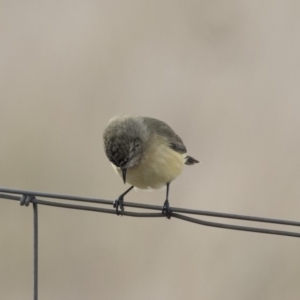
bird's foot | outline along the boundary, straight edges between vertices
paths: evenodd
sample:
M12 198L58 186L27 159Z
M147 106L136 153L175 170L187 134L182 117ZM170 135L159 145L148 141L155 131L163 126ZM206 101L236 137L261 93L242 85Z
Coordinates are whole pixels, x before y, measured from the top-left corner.
M118 199L114 201L113 206L115 209L116 207L116 214L118 215L122 214L122 213L124 210L124 198L122 194ZM121 214L120 212L121 210Z
M114 201L113 206L115 209L116 207L116 214L118 215L122 214L122 213L124 210L124 196L134 188L134 186L131 186L131 187L124 192L124 193L119 196L117 200Z
M172 210L170 209L169 202L167 199L164 203L162 210L162 214L166 216L169 220L170 219L172 214Z

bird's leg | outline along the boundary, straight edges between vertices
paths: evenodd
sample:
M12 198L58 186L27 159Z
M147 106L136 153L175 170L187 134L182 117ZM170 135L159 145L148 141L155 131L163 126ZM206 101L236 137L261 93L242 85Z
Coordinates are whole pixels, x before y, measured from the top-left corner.
M119 215L120 215L119 208L122 211L124 211L124 196L131 191L134 187L135 186L132 186L128 189L118 197L118 199L114 201L113 206L115 209L116 207L116 214Z
M166 199L164 203L162 211L163 215L166 215L167 218L170 219L172 214L172 210L170 208L168 199L169 191L169 187L170 183L167 183Z

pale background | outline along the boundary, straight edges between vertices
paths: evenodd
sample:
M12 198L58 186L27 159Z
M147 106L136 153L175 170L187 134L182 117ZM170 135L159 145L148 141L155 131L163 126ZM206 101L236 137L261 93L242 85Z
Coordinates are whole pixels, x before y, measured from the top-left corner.
M300 141L299 137L300 113L300 38L300 1L175 1L95 1L0 1L0 85L0 185L6 187L101 198L114 200L125 188L121 179L115 175L103 151L102 132L110 117L122 113L151 116L167 121L183 139L191 155L200 160L201 164L186 168L181 176L171 185L170 200L172 206L295 220L300 220ZM251 300L256 299L300 299L300 239L241 232L206 227L173 219L141 219L39 206L39 259L40 265L39 288L40 300L83 299L175 299ZM32 208L20 207L17 202L0 199L0 298L9 300L32 299ZM132 192L126 200L162 205L165 191L150 192Z

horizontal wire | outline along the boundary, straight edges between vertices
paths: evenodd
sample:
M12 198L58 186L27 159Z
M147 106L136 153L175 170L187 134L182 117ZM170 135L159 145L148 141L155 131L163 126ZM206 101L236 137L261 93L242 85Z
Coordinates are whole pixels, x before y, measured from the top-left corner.
M188 209L171 207L173 217L190 222L207 226L227 229L244 231L286 236L295 237L300 237L300 233L294 232L276 230L259 228L227 224L206 221L189 217L178 213L201 215L213 217L235 219L249 221L269 223L294 226L300 226L300 222L266 218L241 215L197 210ZM55 194L40 192L21 190L2 188L0 188L0 192L12 194L38 196L48 198L52 198L64 200L81 201L81 202L102 204L109 205L113 205L114 201L94 198L90 198L66 195ZM116 209L108 209L97 207L60 203L33 198L31 202L42 205L82 210L99 212L112 214L116 214ZM146 213L122 211L121 215L136 217L166 217L161 213ZM162 206L134 203L128 202L124 202L124 206L143 209L162 210ZM0 198L19 201L21 197L5 194L0 194Z
M233 219L248 221L268 223L283 225L294 226L300 226L300 222L287 220L275 219L261 217L249 216L242 215L236 214L223 213L207 211L187 209L183 208L172 207L173 212L188 214L193 214L214 217ZM105 200L97 198L91 198L75 196L40 192L21 190L2 188L0 186L0 192L10 193L24 195L24 194L28 195L44 197L49 198L53 198L65 200L78 201L89 203L103 204L108 205L113 205L114 201L110 200ZM137 203L128 202L124 202L124 206L144 209L148 209L162 211L162 206L153 205ZM8 198L0 196L0 198Z
M300 226L300 222L287 220L275 219L260 217L250 216L235 214L223 213L207 211L187 209L183 208L171 207L172 211L178 213L190 214L201 215L205 216L222 218L233 219L248 221L267 223L292 226ZM124 202L124 206L130 207L141 208L147 209L162 210L162 206L157 206L141 204L138 203Z
M47 201L35 198L30 202L35 203L41 205L57 207L73 209L98 212L113 214L117 214L115 209L108 209L96 207L71 204L67 204ZM163 217L165 216L160 213L141 213L124 211L119 214L123 215L135 217ZM0 194L0 198L18 201L21 199L19 197L15 196ZM110 200L111 204L114 202Z
M0 192L12 194L26 195L30 195L38 197L54 198L58 199L67 200L78 201L89 202L94 203L107 204L111 205L114 202L110 200L104 200L96 198L91 198L76 196L57 194L42 192L31 191L15 189L1 188L0 186Z
M35 199L31 202L35 203L48 206L53 206L57 207L73 209L98 212L113 214L117 214L115 209L108 209L95 207L78 205L53 202L46 201L37 199ZM121 214L119 215L123 215L135 217L165 217L160 213L143 213L133 212L123 211L119 213Z

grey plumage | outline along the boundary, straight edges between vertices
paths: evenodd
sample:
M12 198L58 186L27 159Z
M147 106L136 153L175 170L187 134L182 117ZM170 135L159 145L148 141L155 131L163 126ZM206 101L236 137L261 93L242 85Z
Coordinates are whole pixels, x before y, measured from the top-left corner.
M144 118L144 123L147 125L151 132L156 132L157 134L166 138L171 148L176 151L180 153L184 153L188 152L180 137L175 133L171 127L164 122L153 118L147 117Z
M192 165L196 163L199 163L199 161L190 156L186 156L185 163L187 165Z
M154 118L146 117L139 117L119 116L111 120L104 132L103 136L105 151L108 158L114 165L121 168L126 166L130 161L133 153L135 157L135 164L139 163L144 148L146 147L152 134L156 134L164 138L172 150L182 154L187 153L187 150L181 138L175 133L171 127L164 122ZM200 161L186 155L185 164L192 165Z
M138 164L142 155L144 146L147 142L149 137L149 133L146 128L141 117L133 118L126 116L119 116L112 119L109 123L105 130L103 135L104 145L105 151L108 158L113 164L120 168L132 166Z

